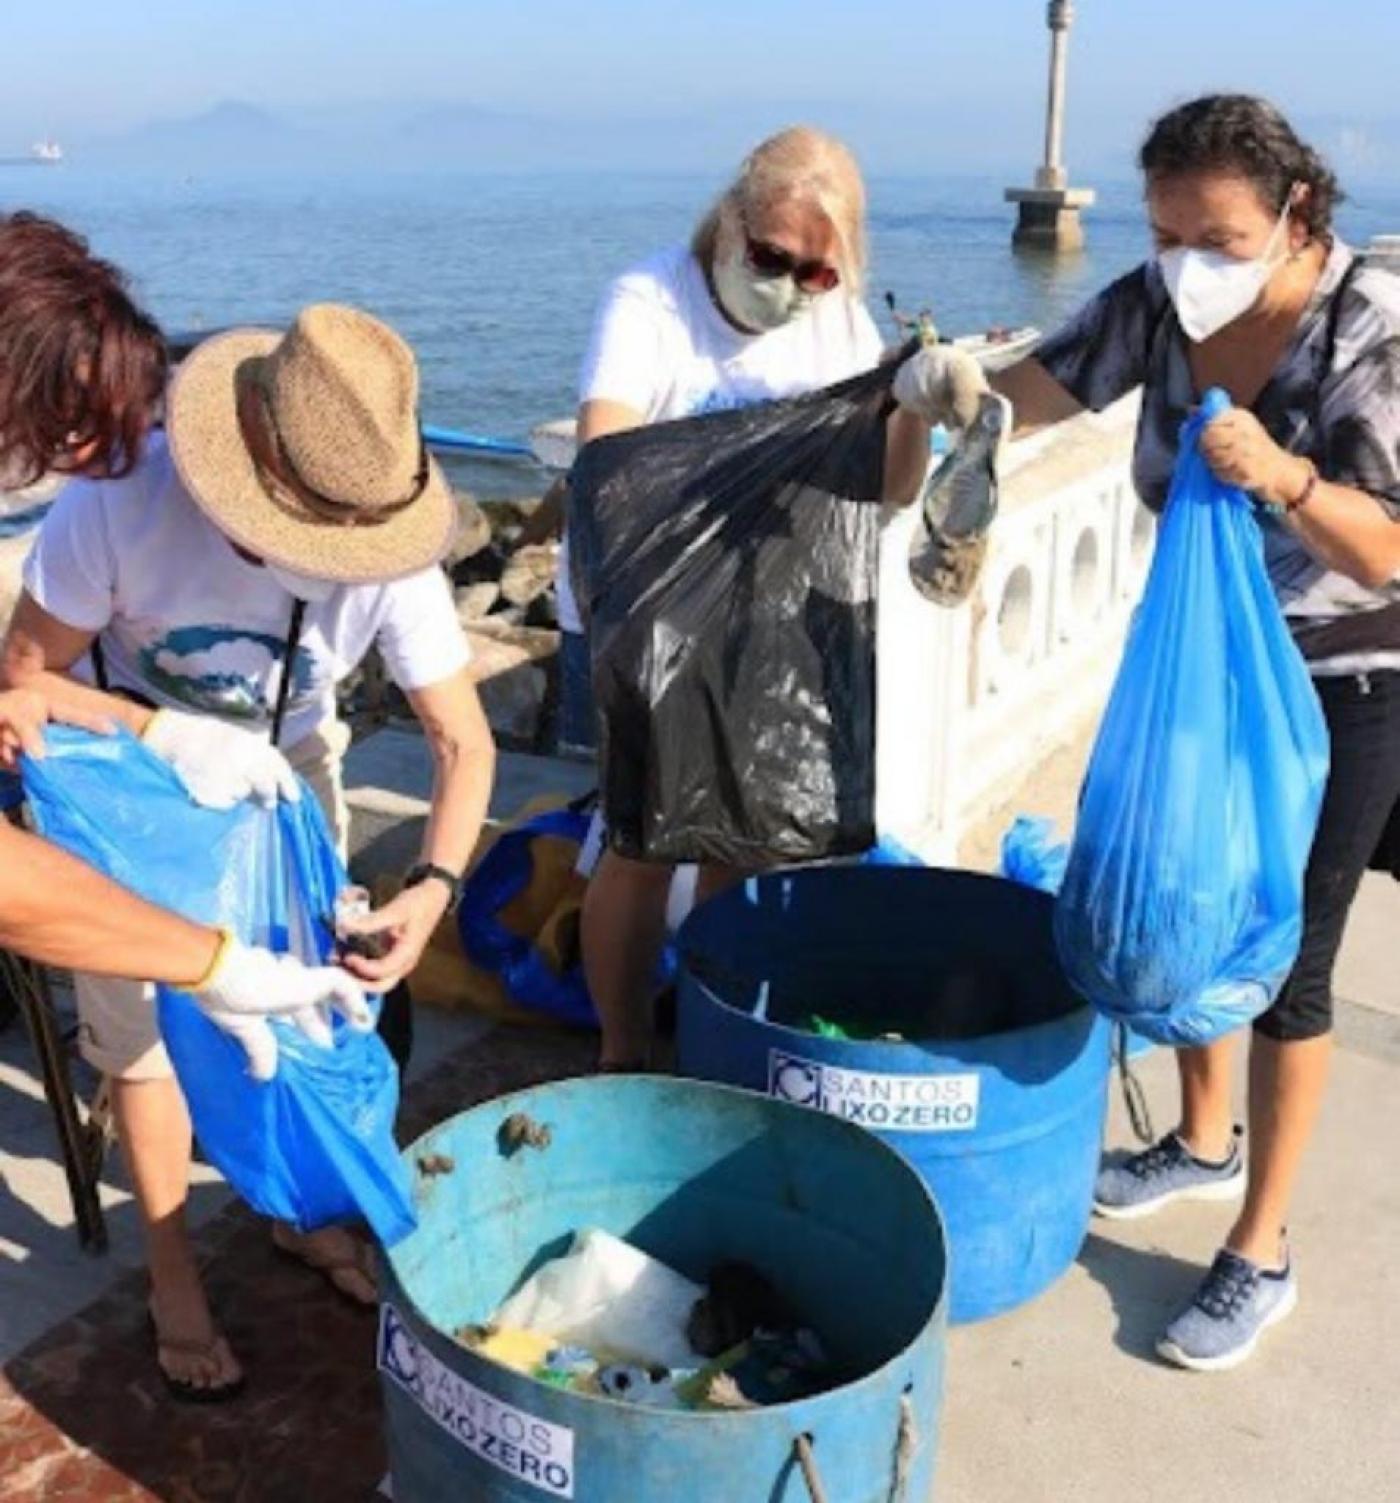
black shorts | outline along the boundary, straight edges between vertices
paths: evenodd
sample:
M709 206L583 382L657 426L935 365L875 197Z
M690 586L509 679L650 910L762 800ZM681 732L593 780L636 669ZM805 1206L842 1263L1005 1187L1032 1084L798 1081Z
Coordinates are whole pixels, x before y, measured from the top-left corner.
M1315 680L1331 736L1331 769L1305 880L1303 940L1296 965L1275 1003L1253 1025L1260 1034L1284 1042L1318 1037L1331 1031L1333 1010L1332 977L1347 918L1364 873L1375 857L1400 804L1400 672L1383 671L1357 677L1322 677Z

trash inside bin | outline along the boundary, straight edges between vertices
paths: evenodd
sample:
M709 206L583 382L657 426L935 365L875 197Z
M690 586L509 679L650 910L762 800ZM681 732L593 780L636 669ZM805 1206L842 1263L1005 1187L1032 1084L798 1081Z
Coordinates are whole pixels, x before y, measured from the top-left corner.
M406 1152L409 1164L451 1162L452 1170L417 1176L418 1230L385 1254L379 1349L395 1503L534 1503L553 1496L586 1502L811 1503L802 1463L813 1466L830 1503L923 1503L932 1487L942 1380L944 1248L938 1211L920 1178L888 1147L845 1123L747 1093L693 1081L617 1076L554 1083L475 1108L438 1127ZM454 1339L464 1326L483 1323L533 1274L569 1249L579 1228L601 1228L702 1287L722 1265L738 1259L767 1278L817 1334L841 1378L834 1388L795 1401L727 1411L693 1412L605 1394L582 1393L528 1375ZM512 1118L542 1129L523 1140L502 1131Z
M954 1323L986 1318L1029 1300L1056 1279L1077 1255L1087 1229L1104 1119L1110 1058L1108 1026L1070 989L1058 962L1052 936L1053 899L1014 882L962 872L912 868L820 868L756 878L698 909L682 931L677 1048L681 1073L742 1086L858 1123L900 1150L926 1179L946 1220L951 1261L950 1314Z

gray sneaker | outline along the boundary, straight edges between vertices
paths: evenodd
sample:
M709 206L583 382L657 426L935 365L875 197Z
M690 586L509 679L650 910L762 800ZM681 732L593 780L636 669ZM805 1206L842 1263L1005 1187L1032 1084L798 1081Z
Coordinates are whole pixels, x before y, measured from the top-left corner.
M1211 1163L1193 1156L1177 1132L1168 1133L1160 1142L1119 1162L1102 1166L1095 1185L1094 1210L1108 1219L1132 1219L1147 1216L1176 1200L1225 1201L1241 1197L1245 1187L1245 1164L1241 1150L1242 1128L1234 1127L1229 1155L1221 1163Z
M1297 1303L1297 1285L1290 1259L1280 1271L1266 1270L1227 1249L1221 1249L1190 1305L1170 1323L1156 1347L1160 1356L1178 1366L1197 1371L1223 1371L1239 1365L1251 1355L1263 1331L1290 1315Z

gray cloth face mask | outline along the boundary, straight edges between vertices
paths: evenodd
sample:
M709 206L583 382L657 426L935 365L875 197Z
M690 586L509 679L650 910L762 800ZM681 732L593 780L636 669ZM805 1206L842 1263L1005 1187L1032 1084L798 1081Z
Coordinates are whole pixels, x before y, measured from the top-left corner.
M755 333L770 332L786 325L808 312L822 294L807 291L799 287L791 275L762 276L750 267L742 249L737 249L716 258L712 273L715 293L723 310L734 323Z

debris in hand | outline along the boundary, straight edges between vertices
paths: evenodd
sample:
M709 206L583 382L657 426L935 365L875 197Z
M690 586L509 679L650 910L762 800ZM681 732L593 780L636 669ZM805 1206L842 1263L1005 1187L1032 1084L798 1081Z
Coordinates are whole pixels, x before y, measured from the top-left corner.
M356 955L371 960L382 959L392 949L393 939L388 930L364 931L356 927L372 914L372 902L368 890L358 886L348 886L336 895L333 914L323 920L334 936L338 956Z
M980 576L987 549L987 535L998 508L999 484L997 468L999 451L1007 433L1007 409L1000 397L988 394L981 398L978 415L957 446L926 484L921 510L921 525L911 545L909 564L911 580L923 597L942 606L956 606L969 598Z

